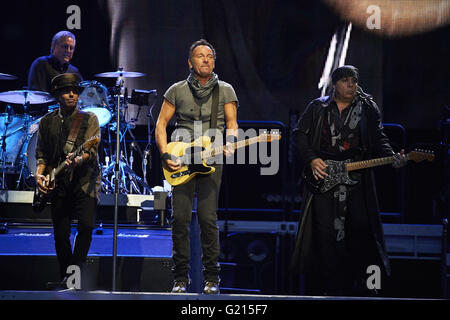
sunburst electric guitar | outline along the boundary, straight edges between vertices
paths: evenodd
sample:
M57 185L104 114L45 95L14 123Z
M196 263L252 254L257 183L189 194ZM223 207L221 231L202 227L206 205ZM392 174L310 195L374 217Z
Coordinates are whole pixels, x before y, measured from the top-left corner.
M42 193L36 185L36 187L33 199L33 204L32 204L34 212L41 212L45 208L47 204L51 199L55 185L55 180L62 174L66 171L65 161L63 161L58 167L54 168L47 166L44 173L48 180L46 186L51 190L46 194ZM71 160L85 152L89 151L93 145L99 143L101 137L97 136L93 136L86 141L79 147L75 150L69 159Z
M328 175L323 179L315 179L310 168L306 169L303 175L303 179L305 180L310 191L314 193L323 193L328 191L340 184L343 184L351 186L357 184L358 182L351 179L348 173L350 171L385 165L392 164L394 161L394 156L379 158L368 160L352 162L349 160L342 161L328 160L323 161L328 165L326 171ZM411 160L415 162L420 162L425 160L432 161L434 160L434 155L431 151L412 151L406 155L407 160Z
M210 137L204 136L198 138L191 143L177 142L172 142L167 145L167 151L171 156L172 160L179 160L181 163L181 168L175 171L171 171L163 161L163 171L166 181L173 186L181 185L189 181L194 177L199 174L207 175L215 172L215 168L207 164L207 161L217 155L221 155L227 146L224 145L212 148L212 143ZM268 134L264 134L251 138L235 142L229 146L235 150L255 143L264 142L269 142L281 139L281 135L278 133L272 133Z

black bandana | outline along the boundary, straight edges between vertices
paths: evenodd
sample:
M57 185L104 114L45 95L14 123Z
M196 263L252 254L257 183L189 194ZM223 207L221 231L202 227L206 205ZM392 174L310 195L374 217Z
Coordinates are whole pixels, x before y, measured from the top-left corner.
M331 73L332 83L334 84L339 80L343 78L350 77L351 77L355 78L358 83L359 74L358 70L356 67L349 65L344 65L334 70L332 74Z

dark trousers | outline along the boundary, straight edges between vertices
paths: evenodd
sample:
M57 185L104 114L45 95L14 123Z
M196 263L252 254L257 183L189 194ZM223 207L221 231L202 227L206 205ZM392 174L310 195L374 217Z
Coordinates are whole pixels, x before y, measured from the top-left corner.
M314 294L327 294L331 295L352 294L363 291L365 284L366 270L369 265L377 263L375 245L367 213L363 188L359 185L348 192L347 209L345 220L345 238L340 241L336 241L336 231L334 227L334 221L336 214L336 201L330 193L314 196L312 205L313 233L313 246L317 258L312 289Z
M173 259L174 265L173 269L175 281L188 281L188 277L190 258L190 243L189 230L192 214L192 208L195 195L197 196L197 214L200 230L200 236L202 252L203 275L205 281L219 281L219 274L220 270L218 260L220 252L219 237L219 232L217 224L217 210L222 172L222 165L215 165L216 170L215 173L208 175L198 175L187 183L173 188L172 199L172 207L173 211L171 224L172 228L173 254Z
M66 275L67 267L71 265L77 265L82 268L86 260L91 243L93 230L95 225L95 220L97 205L97 199L90 197L82 191L79 185L71 185L65 181L67 183L62 183L55 188L55 193L52 199L52 204L51 208L54 233L55 248L59 264L61 279ZM72 251L71 241L70 243L71 225L71 219L78 219L77 229L78 233L74 242L74 247Z

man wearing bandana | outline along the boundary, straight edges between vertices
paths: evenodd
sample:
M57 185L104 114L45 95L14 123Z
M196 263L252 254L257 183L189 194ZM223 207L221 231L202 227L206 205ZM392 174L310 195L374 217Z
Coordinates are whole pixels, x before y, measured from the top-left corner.
M291 266L294 271L307 274L307 286L311 294L328 295L343 295L368 294L366 283L368 266L377 265L389 276L390 270L379 213L373 171L367 169L350 172L350 179L360 182L353 186L339 185L324 193L314 194L306 187L304 191L302 216ZM304 170L309 170L316 181L327 177L327 166L324 160L346 160L357 161L379 157L394 156L394 167L399 168L407 162L403 150L396 154L390 145L388 139L384 133L379 109L372 97L364 92L358 84L359 72L354 66L346 65L333 70L332 77L333 91L331 95L313 100L307 107L293 131L298 154L304 162Z
M213 45L202 39L192 44L189 51L188 64L190 72L186 80L175 83L166 91L160 113L157 121L155 134L163 165L172 170L178 170L181 166L180 161L171 158L167 151L167 125L174 115L176 116L175 140L182 140L189 143L202 135L209 129L217 129L223 134L226 126L226 141L235 141L237 137L237 112L238 100L232 86L224 81L220 81L214 71L216 55ZM188 275L190 258L189 229L194 198L197 198L197 214L201 233L200 237L201 241L204 284L203 293L208 294L219 294L219 270L218 258L220 253L219 238L219 233L217 225L217 210L222 171L222 164L214 164L215 172L209 175L198 175L188 182L174 187L172 191L172 214L173 268L174 278L173 293L186 293L190 280ZM213 90L218 87L218 103L216 128L211 128L211 114L213 102ZM229 155L233 153L232 148L225 148L224 154Z

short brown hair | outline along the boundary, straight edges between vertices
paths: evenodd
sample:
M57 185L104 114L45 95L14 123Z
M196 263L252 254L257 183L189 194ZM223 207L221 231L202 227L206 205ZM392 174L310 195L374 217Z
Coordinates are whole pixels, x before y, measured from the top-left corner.
M212 51L214 60L216 60L216 52L214 48L209 42L204 39L201 39L196 41L190 46L189 53L189 61L192 57L192 55L195 48L202 45L209 47Z

